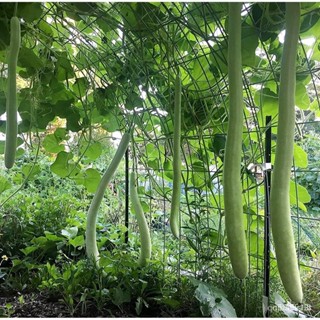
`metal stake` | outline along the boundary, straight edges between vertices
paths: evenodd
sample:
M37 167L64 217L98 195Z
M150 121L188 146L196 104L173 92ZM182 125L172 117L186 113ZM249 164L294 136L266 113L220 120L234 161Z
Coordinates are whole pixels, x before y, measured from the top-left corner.
M125 226L127 230L126 229L125 236L125 241L126 245L128 243L129 233L129 190L129 149L128 147L125 153Z
M265 134L265 161L264 176L265 198L265 209L264 232L264 276L263 299L263 314L265 318L270 316L269 306L270 288L270 199L271 177L271 133L272 135L271 126L271 116L266 116L266 126L267 128Z

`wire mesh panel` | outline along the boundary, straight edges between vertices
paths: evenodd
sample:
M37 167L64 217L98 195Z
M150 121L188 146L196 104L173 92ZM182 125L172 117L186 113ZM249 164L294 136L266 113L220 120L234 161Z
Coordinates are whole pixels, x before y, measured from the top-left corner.
M40 15L34 20L22 11L27 18L22 25L24 36L19 60L21 69L20 75L26 84L20 92L20 133L41 132L57 117L65 120L65 130L80 134L88 146L95 142L94 131L100 129L104 132L132 132L132 143L129 149L129 170L137 172L140 199L151 230L154 247L153 259L161 259L163 270L168 270L180 280L187 277L206 282L224 290L240 316L262 316L264 287L268 281L273 303L279 303L272 295L278 293L287 298L280 281L272 241L270 248L270 284L264 272L266 240L271 235L266 233L266 177L273 164L277 134L280 70L285 24L285 3L245 3L242 7L241 41L244 121L243 125L241 174L245 232L249 256L249 276L244 280L235 279L231 269L225 229L223 178L224 154L229 117L228 48L228 4L223 2L159 3L138 2L134 3L48 3L39 5ZM294 153L290 190L291 211L298 258L306 292L306 305L314 304L316 297L308 294L308 283L314 284L319 276L319 184L318 169L319 155L319 101L318 92L319 62L318 33L319 4L303 3L301 7L301 25L297 59L296 88L296 123ZM179 72L182 84L181 101L181 175L182 179L179 222L180 236L177 240L172 236L169 217L172 200L173 173L173 148L175 80ZM130 235L139 232L134 216L130 213L129 242L133 247L139 244L130 242ZM123 223L124 206L118 208L114 221ZM272 160L268 164L264 153L269 146ZM69 158L77 167L77 159L70 153ZM81 159L85 149L80 149L76 156ZM54 153L56 158L63 156L58 148ZM1 4L4 13L11 4ZM266 133L269 129L270 139L267 147ZM70 152L75 150L78 146L70 146Z

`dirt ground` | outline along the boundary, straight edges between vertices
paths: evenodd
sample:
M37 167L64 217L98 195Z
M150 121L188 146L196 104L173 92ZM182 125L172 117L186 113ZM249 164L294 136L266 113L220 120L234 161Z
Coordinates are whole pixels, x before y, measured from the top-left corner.
M76 309L73 316L67 306L67 305L57 299L38 293L30 293L21 295L17 294L10 296L0 296L0 310L3 309L2 313L0 317L4 317L17 318L21 317L28 318L48 318L52 317L56 318L77 317L135 317L135 315L128 313L123 313L118 310L111 310L107 308L99 313L92 307L88 307L84 312L80 307Z

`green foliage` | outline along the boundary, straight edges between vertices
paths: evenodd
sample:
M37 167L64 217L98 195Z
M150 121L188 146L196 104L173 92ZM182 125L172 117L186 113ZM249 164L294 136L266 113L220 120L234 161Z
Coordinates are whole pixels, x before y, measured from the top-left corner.
M162 272L162 267L161 263L155 261L154 264L144 268L140 268L136 262L135 252L127 249L126 247L115 249L111 253L106 252L101 258L99 268L88 261L81 260L77 262L73 262L62 260L62 264L59 268L54 264L47 263L42 272L42 282L40 286L40 290L45 290L50 296L61 297L68 308L71 316L76 313L84 316L89 308L97 308L97 312L101 315L107 311L111 316L119 311L123 314L125 312L131 312L139 316L143 316L152 315L153 310L160 308L171 308L173 311L184 304L184 299L179 298L178 285L175 278L168 275L164 283L160 276Z
M88 297L90 294L97 298L103 294L103 287L95 287L95 283L102 285L101 284L102 273L98 270L95 270L93 266L88 264L84 259L74 264L65 260L61 268L57 268L55 264L47 263L42 278L42 282L39 289L46 289L49 295L55 296L57 294L61 297L68 308L71 316L73 316L77 309L81 307L83 312L85 311L87 300L94 297ZM101 301L97 301L97 305L100 305Z
M275 302L275 304L278 308L278 310L283 312L288 318L294 318L299 317L303 318L306 317L306 314L297 307L290 303L291 302L287 302L277 293L276 292L274 296Z
M14 309L12 304L10 303L6 303L5 306L2 307L1 305L0 310L0 317L5 318L11 318L14 313Z
M199 283L195 292L195 296L199 301L201 305L200 309L204 317L221 318L232 318L236 317L236 314L234 308L226 298L225 293L221 290L209 285L205 283Z
M320 142L318 135L314 132L309 134L303 142L303 146L308 156L308 161L309 163L305 170L299 170L297 173L297 181L308 190L311 198L308 207L310 213L317 215L317 213L320 209L319 208L320 195L319 190L319 179L318 170L320 162L320 153L318 152L319 148Z

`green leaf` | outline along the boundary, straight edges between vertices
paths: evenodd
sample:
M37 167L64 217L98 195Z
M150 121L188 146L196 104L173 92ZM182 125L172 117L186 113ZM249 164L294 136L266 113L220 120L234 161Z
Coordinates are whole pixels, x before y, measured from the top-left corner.
M124 290L119 287L115 287L117 288L113 288L109 291L111 292L111 297L113 304L117 305L115 306L120 306L124 303L132 302L131 301L131 296L129 291Z
M62 275L62 279L65 281L68 281L71 277L72 273L70 268L68 268L64 270ZM68 303L73 302L72 298L70 297L72 299L68 300Z
M170 162L170 160L166 158L163 165L164 171L165 169L165 174L168 178L172 180L173 178L173 165L171 160Z
M116 116L112 114L109 114L102 126L103 128L109 132L112 132L119 131L121 127L120 128L120 123L121 119Z
M192 184L195 188L200 188L204 187L205 184L210 182L210 176L207 169L206 168L205 164L201 161L197 159L194 159L191 165L192 167L193 174L189 177L189 181L190 179Z
M67 121L67 126L66 124L67 129L73 132L77 132L81 130L82 128L82 126L80 124L80 119L81 119L79 111L77 108L72 107L69 111L68 109L68 113L66 117Z
M317 39L319 39L320 26L319 19L319 8L318 8L313 12L314 16L312 17L309 16L309 26L308 24L307 26L308 22L306 24L304 19L302 22L301 25L301 31L304 33L300 35L304 38L304 39L310 37L314 37ZM308 15L307 14L305 18L308 19ZM305 30L302 29L306 26Z
M192 18L193 20L196 16L203 20L205 17L206 21L211 21L215 22L217 18L217 17L221 17L225 16L228 12L228 7L227 3L223 2L208 2L204 7L202 2L191 2L187 5L189 6L190 4L190 8L189 12L192 13L191 19ZM214 15L212 14L214 11ZM161 4L161 2L158 3Z
M108 115L116 107L119 102L117 99L117 86L112 84L105 88L96 88L93 93L93 97L94 99L95 105L101 116L102 115Z
M294 165L297 167L303 168L307 168L308 164L308 156L307 154L302 147L296 144L294 144Z
M223 152L225 148L226 139L226 135L224 134L216 134L213 136L213 140L209 142L209 146L208 146L210 151L215 152L213 153L221 158L223 158Z
M303 33L307 31L314 26L318 22L319 18L319 11L317 10L312 11L302 15L301 18L302 19L300 27L300 33ZM301 5L301 9L303 9L303 2ZM309 4L310 6L310 3L307 3L307 5ZM314 4L311 4L311 8L312 6Z
M45 34L45 37L51 37L53 36L53 32L51 27L49 23L44 20L41 20L38 24L37 26L39 29L40 30Z
M58 154L55 161L54 162L50 167L51 171L59 176L63 178L68 176L68 175L72 174L72 176L76 175L80 170L79 166L74 167L76 166L75 165L72 160L73 159L73 155L74 154L63 151L62 151L58 153Z
M319 42L314 46L313 50L313 54L311 58L313 60L320 61L320 44Z
M308 210L307 209L304 204L305 203L307 203L311 201L311 197L307 189L299 184L298 184L291 180L290 183L290 204L293 205L298 205L299 208L306 212Z
M169 306L169 307L174 309L176 310L181 306L182 302L176 299L170 298L162 298L161 300L164 304Z
M222 290L205 283L200 283L195 291L195 295L196 299L200 302L202 315L206 317L219 318L232 318L237 317L235 310L231 303L226 299L225 294Z
M150 206L144 201L142 201L140 202L143 210L143 212L150 212Z
M259 43L258 37L258 33L256 32L256 28L244 22L242 25L241 45L242 60L242 64L248 66L254 66L256 58L255 52L257 47ZM213 47L212 53L210 57L213 67L212 68L217 71L215 73L227 74L228 69L227 65L228 47L227 41L223 40L219 44L215 44ZM206 74L205 70L203 73Z
M207 172L206 167L205 169L205 164L201 161L197 159L192 159L191 167L192 167L193 172L200 172L204 173Z
M218 44L215 44L213 47L212 54L209 55L212 65L211 69L216 76L217 78L222 74L227 74L228 70L227 63L227 56L228 54L227 49L227 45L226 41L222 41Z
M39 69L43 68L43 63L41 59L35 54L33 50L22 46L19 52L18 65L21 67L26 68Z
M32 117L34 113L33 111L33 107L30 100L28 99L23 99L20 103L18 109L21 119L29 124L29 126L31 125ZM28 90L27 95L29 92Z
M210 241L211 245L215 246L220 244L222 235L221 237L221 233L214 230L210 230L209 228L209 230L203 233L202 238L201 236L202 241L207 241L208 238Z
M74 102L74 97L71 91L67 89L63 83L59 82L55 80L51 81L50 86L50 92L53 96L50 96L51 101L50 102L55 106L53 107L58 108L57 114L64 114L64 118L66 115L72 107L72 103ZM48 99L48 96L43 98Z
M36 125L39 127L37 128L45 129L50 121L52 121L55 117L56 116L54 106L50 105L52 104L47 104L41 103L38 110L37 109L36 122L37 120Z
M86 188L88 192L90 192L94 193L96 190L100 182L101 178L100 173L95 169L90 168L85 171L80 172L80 173L73 177L73 180L79 185L84 185Z
M147 164L148 164L149 167L157 171L158 170L160 169L160 163L159 159L156 159L152 160L148 160Z
M67 132L65 128L57 128L54 133L54 134L57 138L58 139L61 141L66 139L66 136Z
M123 3L121 7L121 13L124 17L124 26L139 36L148 36L152 37L154 31L157 30L159 23L163 22L163 21L166 16L160 11L159 7L155 6L151 3L143 3L138 2L134 3Z
M136 302L135 305L135 310L137 315L139 316L141 313L143 306L143 299L142 297L138 297Z
M37 245L44 246L48 244L49 243L51 242L46 238L47 237L41 236L39 237L33 238L31 242Z
M37 250L38 248L38 246L29 246L23 249L20 249L20 251L26 255L28 255L33 252Z
M193 81L190 87L189 86L189 90L206 90L210 88L213 82L214 84L215 80L215 76L211 70L212 66L208 63L208 59L207 56L203 56L205 57L198 57L198 58L194 60L193 65L191 71L191 73Z
M17 184L19 184L23 183L24 179L25 179L24 175L20 172L19 172L15 174L13 178L13 182Z
M1 176L0 177L0 194L9 189L13 186L12 185L5 177Z
M295 99L295 103L299 108L303 110L307 110L309 107L310 103L310 99L305 85L301 82L297 82L296 86Z
M28 3L19 3L18 8L18 16L24 17L23 18L24 20L29 23L32 22L37 19L41 18L41 17L43 13L43 8L42 3L38 2L32 2Z
M49 241L58 242L64 240L63 238L53 234L51 232L45 231L44 232L44 233L46 237Z
M77 97L78 98L84 97L85 96L87 91L89 87L89 81L84 77L80 78L77 78L75 82L72 87L73 89L73 91Z
M64 145L61 145L61 139L60 139L54 134L49 134L44 138L43 142L43 146L46 151L52 153L59 153L59 152L64 150Z
M84 236L82 235L78 235L80 236L77 236L69 241L69 242L72 246L76 248L77 247L84 246L85 242Z
M104 33L107 33L118 28L119 22L109 14L106 12L105 12L103 17L97 19L96 22L97 24L101 29Z
M276 116L278 113L278 108L279 102L277 94L272 91L268 88L263 88L262 90L258 90L255 94L254 97L254 101L256 105L262 108L262 112L264 116L270 115L271 116Z
M23 165L21 169L21 171L26 179L27 176L29 180L31 180L33 179L41 172L40 165L36 164L28 163L30 164Z
M75 11L85 15L94 15L95 11L96 7L97 9L97 4L92 2L87 2L89 3L83 2L72 2L68 5L75 8L73 8Z
M258 254L261 258L263 256L264 250L264 245L263 238L260 237L258 233L254 232L250 231L252 232L249 232L249 237L247 237L248 247L250 250L250 254L252 254L255 258Z
M290 194L296 194L296 190L297 190L299 201L304 202L302 203L307 203L311 201L311 197L307 189L299 184L298 184L291 180L290 183Z
M241 45L242 60L242 64L247 66L251 66L251 67L255 65L256 56L255 52L257 47L259 43L258 34L255 27L246 23L242 23Z
M304 318L308 317L304 312L300 310L295 306L289 302L286 302L277 292L274 294L274 298L275 304L278 308L278 310L283 312L288 318L295 318L299 317Z
M155 146L154 144L150 143L149 142L146 146L146 153L148 157L148 159L154 158L158 158L159 156L159 151Z
M75 74L71 63L69 59L68 58L68 54L65 50L65 52L55 52L57 60L56 65L56 77L58 81L64 81L67 79L73 78Z
M102 146L100 142L95 142L89 145L87 143L81 146L80 150L88 159L93 161L95 160L101 155L102 151Z
M143 105L143 100L137 93L133 92L131 92L128 96L126 100L125 107L129 110L133 110L135 108L141 108Z
M61 232L61 234L69 239L72 239L76 237L78 233L78 227L76 226L74 227L72 227L64 229Z

